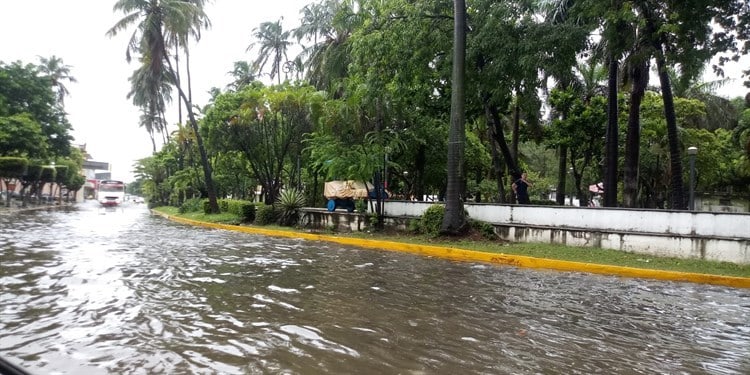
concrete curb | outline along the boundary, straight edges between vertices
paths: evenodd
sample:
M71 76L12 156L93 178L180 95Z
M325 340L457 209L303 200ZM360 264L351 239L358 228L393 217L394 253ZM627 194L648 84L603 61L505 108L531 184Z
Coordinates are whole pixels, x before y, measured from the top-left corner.
M646 269L547 259L525 256L483 252L437 246L411 244L397 242L362 239L300 232L275 230L253 227L204 222L172 216L153 210L152 213L180 223L211 228L228 230L275 237L297 238L309 240L330 242L372 249L404 252L427 256L431 256L458 261L480 262L498 265L505 265L528 268L547 269L560 271L581 272L637 278L642 278L708 284L740 288L750 288L750 278Z

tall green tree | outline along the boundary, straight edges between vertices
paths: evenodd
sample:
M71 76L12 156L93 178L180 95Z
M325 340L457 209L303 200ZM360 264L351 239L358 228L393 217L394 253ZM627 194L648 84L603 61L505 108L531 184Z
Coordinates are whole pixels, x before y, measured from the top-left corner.
M52 80L52 86L57 90L57 100L61 106L64 106L64 98L70 94L64 83L65 81L73 83L77 82L76 78L70 75L71 71L71 66L64 64L62 59L54 55L48 58L39 56L39 67L41 74Z
M40 144L40 148L46 148L48 158L70 156L72 137L70 133L72 128L64 111L59 104L55 89L52 85L52 81L46 76L40 73L37 65L15 62L10 64L6 64L0 61L0 117L13 117L17 115L21 116L6 120L19 124L17 121L25 122L29 121L37 123L46 140L45 144Z
M253 69L249 63L245 61L235 61L233 65L233 70L227 73L232 76L233 80L227 87L234 91L239 91L250 84L256 80L256 77Z
M275 22L262 22L259 27L253 30L253 36L256 38L257 42L252 43L247 47L247 51L251 51L256 45L259 45L258 56L254 63L259 73L262 72L270 60L271 65L270 78L276 77L279 85L281 82L281 66L288 60L287 55L287 50L291 43L289 40L290 31L284 31L280 19Z
M306 41L312 41L312 45L305 46L300 56L304 66L306 79L315 87L322 90L332 90L335 94L338 89L332 86L348 76L348 68L352 58L350 38L353 32L360 26L362 17L358 16L352 8L351 2L332 0L325 0L315 4L309 4L301 10L302 16L301 25L292 32L299 42Z
M156 133L161 134L163 143L166 143L166 120L165 115L167 103L171 102L171 98L172 86L168 78L165 70L159 71L160 75L155 75L151 68L146 65L142 65L135 70L129 79L131 83L131 89L126 98L132 99L133 104L137 106L141 109L141 115L139 121L139 125L145 128L151 140L154 153L157 149L156 140Z
M695 127L709 130L724 129L730 130L735 128L738 123L738 114L730 100L718 95L717 91L728 84L732 80L729 78L721 78L709 81L702 80L703 73L698 76L690 76L683 74L674 69L669 69L670 79L673 86L673 93L675 97L700 100L706 105L706 115L701 121L689 124L685 124L686 127Z
M704 66L714 55L725 52L735 52L739 50L738 43L750 40L750 27L747 23L749 6L745 0L698 0L682 2L675 2L663 0L641 0L633 3L645 21L648 41L652 45L664 103L664 110L669 140L671 181L670 204L672 209L687 209L683 182L682 163L683 150L681 150L674 104L674 97L669 72L670 66L679 66L684 79L690 79L701 74ZM718 23L719 29L713 26ZM745 42L744 51L748 48Z
M644 49L639 40L634 47L627 60L627 76L630 82L631 88L629 98L629 107L627 132L625 145L624 166L623 191L623 206L631 208L637 207L638 201L638 185L640 146L641 138L640 108L649 80L649 55L645 53Z
M219 96L214 105L206 114L204 120L209 130L209 140L212 147L223 152L240 152L247 162L252 173L263 187L264 199L267 204L275 203L282 186L296 186L296 168L286 168L296 164L296 156L300 154L303 135L312 131L323 96L308 86L298 87L284 85L271 87L247 87L239 92L228 92Z
M595 12L593 16L585 13L579 7L589 8L577 1L559 0L541 1L541 9L546 23L552 26L553 30L558 30L550 34L559 34L572 36L568 39L574 41L567 50L577 55L585 50L589 56L585 62L571 63L570 59L553 59L554 63L545 69L545 74L556 81L556 87L560 90L572 89L587 104L594 96L605 93L606 71L603 67L603 62L598 54L587 51L590 33L599 27L598 17L602 11ZM567 143L558 143L557 155L558 153L556 202L562 206L565 202L565 197L567 189L567 179L569 168ZM563 106L560 110L553 110L550 117L554 120L566 121L569 115L566 111L571 107ZM556 40L552 40L555 45L567 45ZM566 37L560 40L568 40Z
M172 28L167 28L167 25L204 25L208 17L203 16L202 2L174 0L120 0L115 4L114 9L126 13L125 17L119 21L108 31L107 35L113 36L135 24L135 31L132 35L126 50L126 59L130 61L132 52L141 54L143 65L147 66L151 74L155 77L165 76L171 84L175 84L179 95L185 106L188 116L188 120L196 135L196 141L200 154L209 202L209 211L214 214L219 212L215 188L213 183L211 167L199 129L192 102L180 85L176 85L176 71L170 59L166 49L167 43L166 33L189 33L194 27Z
M553 147L564 145L570 154L569 169L574 180L575 191L581 205L585 206L588 200L587 185L581 182L589 167L595 165L602 155L603 141L607 117L606 108L607 100L605 96L599 95L587 98L578 96L576 89L570 88L566 91L558 90L553 90L550 95L550 104L558 111L567 115L553 120L547 134L546 142Z
M192 93L192 85L190 63L190 51L189 47L191 38L197 42L200 41L203 29L207 29L211 27L211 21L203 10L207 0L186 0L195 5L195 9L185 13L185 17L171 17L166 19L165 30L165 37L167 44L173 46L175 63L174 65L175 71L176 85L185 88L189 101L193 102ZM183 86L183 81L181 73L180 56L183 53L185 57L185 71L186 75L185 86ZM182 102L178 100L178 122L183 123L182 106ZM164 133L167 134L166 127Z
M39 123L33 120L28 113L23 113L10 116L0 116L0 156L20 156L32 158L45 159L49 154L49 145Z

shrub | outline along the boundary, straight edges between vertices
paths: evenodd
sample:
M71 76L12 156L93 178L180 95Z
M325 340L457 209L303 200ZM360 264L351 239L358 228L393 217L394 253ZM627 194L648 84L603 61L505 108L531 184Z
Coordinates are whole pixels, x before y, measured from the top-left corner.
M240 208L241 216L244 222L254 222L256 215L256 205L249 201L241 201Z
M220 212L230 212L229 206L231 201L232 200L224 199L220 199L217 201L219 208Z
M407 228L408 231L414 233L419 233L420 231L420 219L409 219L408 223Z
M374 212L367 215L368 221L368 227L371 228L378 228L378 224L380 224L380 219L377 213Z
M185 201L180 205L179 209L179 213L198 212L204 207L203 199L199 198L192 198ZM207 205L207 199L206 202Z
M367 205L368 202L366 200L362 199L359 199L355 201L355 211L359 213L366 213L368 208Z
M473 230L475 230L481 234L484 239L493 240L497 239L497 235L492 224L478 220L470 220L470 224Z
M234 200L226 199L221 201L223 203L219 206L222 207L223 206L222 210L235 215L239 217L242 222L253 222L255 219L255 205L253 202L244 200Z
M276 222L277 218L277 213L273 205L260 204L256 206L256 212L254 224L259 225L266 225L271 224Z
M434 236L438 235L442 224L445 212L445 208L444 205L436 204L430 206L423 214L419 220L418 228L420 233L429 235Z
M287 226L292 226L296 224L299 218L299 210L304 207L305 201L304 195L297 189L288 189L281 192L277 200L275 205L277 208L279 214L278 221L280 225Z

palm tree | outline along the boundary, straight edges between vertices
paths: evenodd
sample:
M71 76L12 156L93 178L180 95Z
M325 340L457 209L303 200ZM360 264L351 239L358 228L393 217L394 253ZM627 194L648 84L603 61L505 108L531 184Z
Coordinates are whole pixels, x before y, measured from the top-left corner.
M169 83L175 85L187 111L189 122L196 136L196 141L200 154L209 201L209 212L218 213L219 209L212 177L212 171L195 116L191 99L186 95L184 90L176 82L176 71L173 66L166 49L167 44L165 34L169 37L174 34L189 33L193 30L207 24L207 18L202 9L203 1L163 0L118 0L113 8L127 13L125 17L119 21L106 33L111 37L135 24L135 30L130 38L126 52L126 58L129 62L132 57L131 53L137 53L141 55L142 69L148 69L153 77L162 77ZM191 27L183 27L190 23Z
M189 41L190 37L197 41L201 39L201 33L202 29L207 29L211 27L211 22L203 10L206 0L189 0L187 1L196 5L195 11L187 12L187 17L177 17L166 19L165 30L165 39L169 45L174 47L176 85L181 86L182 84L179 61L180 51L184 52L185 58L185 69L187 76L187 94L188 98L192 103L192 91L190 71L190 64ZM178 122L182 124L182 103L178 101Z
M165 118L166 104L171 101L171 86L167 77L164 76L165 72L163 70L161 76L153 76L151 69L146 65L141 65L139 69L135 70L129 79L131 83L131 89L126 98L133 99L133 104L141 108L142 114L140 122L141 126L145 127L152 141L153 152L156 152L155 132L162 134L162 140L166 142L166 122Z
M235 61L233 70L227 73L232 76L234 80L226 87L236 91L240 91L244 87L248 85L256 79L255 75L251 66L245 61Z
M623 207L636 208L638 204L638 182L640 159L641 126L640 119L640 108L649 80L649 67L650 55L647 51L648 47L643 40L638 40L636 44L626 60L627 72L627 78L631 86L627 133L625 145L623 191Z
M312 37L314 44L304 49L300 56L304 61L304 65L306 69L306 77L310 84L321 90L332 89L331 85L348 75L348 67L351 60L349 40L354 29L359 25L360 19L354 11L350 4L333 0L327 0L317 6L315 13L305 13L300 28L294 30L298 40ZM319 36L324 39L318 41Z
M696 127L713 131L720 128L730 130L734 129L737 125L738 121L737 113L730 100L716 95L716 91L731 82L732 78L726 78L710 81L703 81L699 77L703 75L703 70L697 75L691 75L685 74L674 69L667 69L669 74L674 96L676 97L699 100L706 105L706 115L704 120L694 124Z
M52 80L52 86L57 89L57 100L60 105L64 107L64 97L70 94L63 82L64 80L73 83L78 82L74 77L70 75L70 70L71 66L64 64L62 59L53 55L50 58L46 58L39 56L40 65L39 66L40 72L48 77Z
M278 82L280 85L281 73L281 65L287 60L287 49L291 43L289 40L290 31L284 31L280 20L273 22L262 22L259 27L254 29L253 36L257 39L258 43L252 43L247 47L246 51L252 50L256 44L260 44L258 56L254 63L258 70L258 72L262 72L270 58L271 61L271 70L270 75L271 79L278 76Z
M584 63L578 63L573 70L569 65L563 64L551 67L550 71L544 73L550 75L558 82L557 86L564 90L571 89L588 104L595 95L606 95L606 85L602 84L607 79L606 70L603 66L601 52L605 47L606 40L599 44L594 46L594 54ZM580 12L583 9L588 9L592 7L579 1L567 0L539 0L539 9L543 12L545 21L557 28L565 24L571 24L590 32L600 26L597 18L591 19ZM569 174L568 159L568 147L565 143L558 145L558 153L559 157L557 174L558 180L556 202L561 205L565 203L566 180ZM567 119L569 113L565 110L560 113L553 113L554 117L559 117L563 120ZM596 6L605 7L602 3L596 3ZM570 160L570 165L575 165L575 160ZM600 12L591 12L595 14Z
M741 110L738 126L733 131L733 140L745 150L745 155L748 161L747 165L750 169L750 92L748 92L745 97L745 108Z
M302 13L301 23L299 27L293 31L294 36L300 41L304 38L312 38L314 47L318 44L318 37L326 32L332 24L333 20L333 14L331 11L338 4L334 1L328 0L327 1L315 4L309 4L304 6L300 13Z
M466 46L466 6L464 0L454 0L454 35L451 101L451 124L449 134L449 139L447 165L447 184L445 213L440 232L446 234L455 235L463 233L467 228L467 223L462 203L463 169L463 155L465 139L465 68Z

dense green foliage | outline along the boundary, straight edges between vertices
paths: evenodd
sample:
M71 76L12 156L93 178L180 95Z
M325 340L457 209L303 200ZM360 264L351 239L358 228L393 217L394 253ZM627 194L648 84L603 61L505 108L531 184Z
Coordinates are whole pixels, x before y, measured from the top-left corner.
M16 157L0 157L0 177L9 179L14 178L19 178L26 174L28 167L28 160L24 158Z
M460 199L509 202L509 185L520 171L529 171L535 203L544 204L553 190L559 198L571 193L584 205L592 196L587 186L603 181L607 170L625 170L630 190L608 189L617 194L616 201L639 207L680 208L677 180L688 181L686 147L699 147L697 190L706 193L723 192L746 193L750 167L742 149L748 137L741 114L749 106L720 107L735 112L738 123L727 122L719 126L707 125L716 118L711 92L688 89L710 57L723 52L741 54L740 42L748 38L741 31L734 39L712 31L710 21L718 21L730 30L748 30L746 17L724 20L718 18L748 11L743 2L702 1L711 11L696 14L694 8L670 2L583 2L467 1L465 136L460 140L464 161L458 171L448 172L448 158L453 58L454 3L446 0L390 1L322 1L302 8L299 28L285 31L277 21L265 22L255 29L248 50L257 52L255 63L235 62L232 83L214 91L213 100L204 107L199 134L205 139L218 196L275 202L286 189L301 189L312 206L322 206L323 181L334 179L360 179L388 185L392 198L446 198L448 174L461 172ZM176 205L191 197L210 194L200 168L196 131L181 125L160 151L139 163L139 175L149 199ZM672 98L638 78L638 69L659 63L671 64L667 84L675 92ZM615 159L605 153L606 127L612 117L618 127ZM285 56L295 36L306 51L294 59ZM615 85L617 112L608 112L607 86ZM607 67L619 66L619 83L607 82ZM274 76L270 87L258 80L265 72ZM618 58L617 65L606 65L606 55ZM677 18L666 17L667 11L679 12ZM600 40L591 36L602 31ZM606 167L614 159L616 168Z
M508 186L524 170L534 183L530 194L541 204L555 191L558 205L571 193L584 205L593 196L587 186L604 181L614 181L605 191L616 206L684 208L688 176L686 148L697 146L697 192L747 194L750 177L750 104L718 98L698 79L710 60L720 56L717 72L734 55L747 53L750 36L750 5L745 1L694 0L681 2L658 0L616 1L514 1L465 0L465 10L448 0L318 1L302 8L298 28L285 29L277 19L261 23L238 49L248 46L253 58L233 64L230 83L217 82L210 103L194 104L180 69L190 70L186 59L178 59L210 24L203 2L117 0L114 9L126 15L107 32L111 36L133 28L127 52L140 63L130 78L132 102L142 111L141 125L155 143L160 135L164 146L136 165L137 185L152 205L181 205L190 199L207 198L209 212L221 211L217 197L274 204L284 191L300 190L310 206L324 206L323 183L333 179L357 179L388 187L392 199L424 199L514 202ZM40 65L0 64L0 156L19 156L44 166L55 162L73 169L64 159L75 160L62 101L66 90L59 82L72 80L60 59L53 57ZM188 116L169 123L164 114L175 93ZM287 56L296 42L304 48L299 57ZM459 47L454 31L465 31L465 46ZM656 68L659 87L649 82L651 68ZM77 185L61 173L60 184ZM464 72L453 71L461 59Z
M269 205L261 204L256 207L256 215L254 223L257 225L266 225L273 224L277 222L279 217L279 213L274 205Z
M60 194L64 188L73 193L81 188L85 182L85 178L81 175L83 157L80 151L71 144L72 138L69 133L72 128L68 122L64 108L64 100L67 90L63 84L63 80L76 81L69 74L69 67L63 64L61 59L54 56L50 58L40 58L40 65L16 63L7 64L0 61L0 159L16 160L17 167L23 166L23 172L17 168L0 168L0 176L6 183L17 182L21 185L22 204L25 205L31 196L41 198L43 183L55 184ZM41 165L53 165L57 163L55 167L47 167L42 174Z

